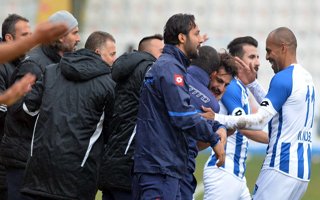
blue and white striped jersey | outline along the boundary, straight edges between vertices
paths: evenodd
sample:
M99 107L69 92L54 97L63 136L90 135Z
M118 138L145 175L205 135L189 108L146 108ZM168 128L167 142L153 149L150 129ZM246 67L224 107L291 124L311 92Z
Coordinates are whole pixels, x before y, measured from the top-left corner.
M279 72L272 78L267 95L261 104L265 104L265 106L261 106L269 112L274 114L274 116L269 123L269 144L267 150L267 155L263 165L263 169L273 168L292 177L304 180L310 180L311 157L312 139L312 129L314 117L315 101L315 87L311 75L303 68L298 64L292 64L292 65Z
M237 130L235 133L227 138L226 151L226 157L225 164L222 166L220 168L242 179L244 176L246 166L245 162L247 157L248 139L244 136ZM249 104L248 91L244 85L238 80L234 78L231 82L221 100L220 105L220 114L233 115L239 115L250 114L250 108ZM208 161L206 167L215 166L216 162L216 158L213 151L211 156L210 156Z

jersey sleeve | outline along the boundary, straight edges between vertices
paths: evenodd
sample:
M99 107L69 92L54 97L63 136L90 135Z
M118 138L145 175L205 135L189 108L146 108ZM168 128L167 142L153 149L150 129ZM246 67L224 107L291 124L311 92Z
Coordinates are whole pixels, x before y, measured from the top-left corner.
M267 109L268 106L264 105L269 102L271 103L274 110L278 112L291 94L292 90L292 73L289 73L293 70L287 70L282 72L280 72L273 77L270 84L268 93L267 94L264 100L262 101L261 106L263 106Z
M240 87L238 87L234 79L232 82L233 83L229 85L226 91L221 100L222 103L227 110L227 114L229 115L233 115L238 116L246 114L243 108L242 101L242 92Z
M247 89L248 87L249 89L255 98L256 101L260 104L266 95L266 93L262 86L261 85L257 80L257 78L255 81L247 85Z
M270 84L268 93L264 99L261 103L257 113L251 115L239 116L241 117L233 116L227 116L216 114L215 119L226 125L227 127L232 128L246 129L257 130L262 130L265 126L277 112L279 112L283 105L291 94L292 90L292 68L290 68L280 72L273 77Z

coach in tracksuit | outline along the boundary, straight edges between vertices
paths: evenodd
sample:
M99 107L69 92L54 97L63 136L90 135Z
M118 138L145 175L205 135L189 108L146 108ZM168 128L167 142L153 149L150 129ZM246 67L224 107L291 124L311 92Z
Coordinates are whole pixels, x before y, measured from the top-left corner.
M203 41L193 15L183 14L175 14L167 22L164 29L164 39L165 45L163 53L147 73L141 93L138 117L134 161L133 193L134 199L181 199L180 191L181 179L187 171L188 159L188 143L187 138L190 134L197 140L208 142L217 154L217 158L221 161L217 165L223 164L225 157L223 146L219 141L219 136L213 132L212 127L197 111L190 103L189 86L185 80L187 67L190 63L190 59L198 57L198 49Z

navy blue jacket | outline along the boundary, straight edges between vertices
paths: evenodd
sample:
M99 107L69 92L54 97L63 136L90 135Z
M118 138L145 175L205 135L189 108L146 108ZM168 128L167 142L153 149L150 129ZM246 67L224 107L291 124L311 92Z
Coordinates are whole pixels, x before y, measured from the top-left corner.
M187 81L189 85L189 91L191 99L191 103L200 113L203 112L201 106L209 107L216 113L218 113L220 109L219 103L215 97L212 93L208 88L210 80L209 74L203 70L199 67L190 65L187 70ZM195 159L198 153L197 142L192 136L188 136L189 152L189 161L188 166L190 171L194 172L195 168ZM209 121L212 122L212 128L214 132L219 128L224 126L217 121ZM218 134L214 133L215 137L219 138Z
M175 46L166 44L164 48L163 53L146 74L141 93L138 116L134 161L134 173L156 173L169 175L180 179L187 171L188 157L188 144L187 135L192 134L195 139L201 141L208 142L214 147L218 141L214 134L212 127L205 119L200 116L194 106L190 105L190 100L189 87L186 81L186 70L190 60Z

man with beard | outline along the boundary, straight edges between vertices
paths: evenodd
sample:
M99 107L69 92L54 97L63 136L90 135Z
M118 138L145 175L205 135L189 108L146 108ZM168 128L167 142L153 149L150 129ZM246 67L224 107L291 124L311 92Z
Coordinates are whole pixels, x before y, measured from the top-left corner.
M269 90L266 95L261 94L262 101L256 114L241 116L229 116L217 114L212 115L211 119L218 120L231 128L261 129L269 122L269 142L267 150L267 154L259 176L256 182L253 199L270 199L270 194L273 199L301 199L307 189L308 183L310 179L311 161L312 129L314 117L315 95L315 90L311 75L301 65L297 64L296 54L297 42L295 35L291 30L285 27L281 27L270 32L266 40L266 59L270 62L275 73L270 83ZM251 72L256 73L252 64L250 66ZM246 66L247 65L239 60L240 65Z
M213 151L204 169L204 199L228 199L232 200L241 199L252 199L246 184L245 174L248 143L247 134L250 139L260 142L267 143L269 138L265 132L261 131L259 133L246 130L236 130L236 132L227 138L226 153L226 161L224 165L219 168L215 166L215 157ZM249 92L243 82L236 77L232 79L227 89L226 90L225 86L218 83L223 82L214 80L223 80L222 75L218 75L212 78L212 90L217 97L221 99L221 107L220 114L237 115L241 115L250 114L249 95L248 97ZM242 61L248 64L252 63L252 65L257 72L260 64L258 50L258 42L253 38L249 36L235 38L229 43L228 47L230 54L225 53L221 54L222 66L236 66L235 56L239 57ZM228 185L232 193L228 191L224 190L224 185Z
M36 119L36 115L32 116L27 115L23 110L22 99L9 108L7 113L4 131L4 135L1 142L0 149L0 158L7 171L8 189L8 193L9 199L29 199L20 194L20 190L24 171L30 149L30 144L35 121ZM59 11L50 16L49 21L52 23L66 23L68 29L67 30L64 35L54 42L48 44L44 44L33 49L28 53L26 57L13 72L11 80L13 82L20 79L28 73L30 73L36 76L36 80L40 80L45 67L47 65L59 62L64 53L74 51L76 46L80 40L80 37L78 31L78 23L72 14L66 11Z
M187 134L190 134L197 140L208 142L214 150L219 161L216 165L221 166L224 162L224 149L217 136L213 131L211 124L204 119L190 103L189 85L186 81L186 71L191 59L198 57L198 49L203 41L200 31L196 23L193 15L185 14L176 14L169 18L164 29L164 41L165 45L163 53L146 74L140 97L139 107L136 131L134 160L133 195L134 199L180 199L181 194L180 192L181 178L187 173L188 151L188 145Z

